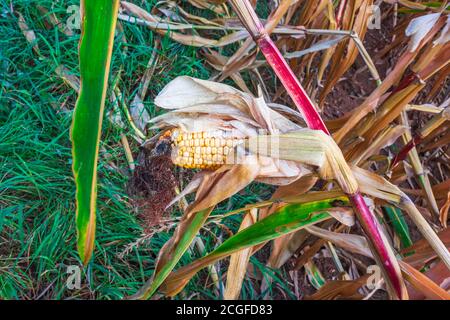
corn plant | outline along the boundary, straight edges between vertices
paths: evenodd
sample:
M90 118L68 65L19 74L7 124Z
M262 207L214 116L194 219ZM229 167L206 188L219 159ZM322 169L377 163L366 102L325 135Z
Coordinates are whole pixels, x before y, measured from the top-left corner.
M393 229L404 247L413 246L402 212L406 212L445 266L450 269L450 255L446 246L408 196L390 180L408 156L434 213L439 211L430 182L424 173L415 147L448 121L448 105L441 106L431 120L416 137L395 122L408 123L407 108L432 76L449 73L448 23L445 18L446 5L438 9L410 1L398 1L407 8L431 13L414 18L406 29L406 37L397 37L395 45L410 41L394 69L385 79L381 78L372 59L363 44L368 18L367 10L373 1L340 1L336 9L330 1L282 2L263 24L248 0L229 0L229 4L242 24L206 20L183 12L177 22L165 21L131 3L122 1L120 14L118 1L82 1L83 32L80 47L81 87L72 125L73 167L77 188L77 214L78 250L85 265L93 253L95 233L96 171L100 134L116 19L146 26L185 45L209 48L202 53L210 65L220 73L213 82L187 77L179 77L170 82L155 99L155 104L168 112L149 121L159 133L151 141L171 145L173 164L189 170L201 170L171 204L182 201L187 194L195 192L195 200L187 206L172 237L160 251L153 277L132 298L148 299L159 291L171 297L179 293L198 271L231 255L226 297L237 298L250 256L272 239L277 249L271 253L270 264L279 268L291 254L287 246L311 234L322 239L305 256L311 255L326 244L338 269L343 270L333 245L373 258L380 267L391 299L408 299L405 279L414 284L428 281L400 256L396 255L383 230L374 211L366 202L370 198L383 203L382 210L393 222ZM255 181L278 186L272 200L230 212L227 216L245 212L240 230L210 253L188 265L173 270L200 230L211 218L214 207ZM354 63L360 53L377 87L360 106L340 119L324 122L312 97L320 91L319 100L322 104L340 78ZM259 80L259 95L252 95L240 72L250 70L259 77L258 67L267 63L282 84L276 95L288 94L298 111L268 102L268 91L263 82ZM368 170L381 149L402 136L405 146L388 164L384 173L376 174ZM355 226L355 215L366 237L325 230L326 222L337 221L347 227ZM329 290L316 266L306 257L297 267L304 266L318 290ZM229 13L225 1L214 1L214 7L207 1L196 1L195 5L222 15ZM211 48L224 46L241 42L239 50L232 57L225 57ZM199 35L197 30L232 31L222 38L212 39ZM272 36L277 34L291 52L282 54ZM321 51L317 82L312 74L311 64ZM448 294L434 287L428 295L445 299ZM319 191L310 191L320 179L328 186ZM241 90L219 82L230 77ZM305 74L306 87L302 86L296 74ZM326 36L325 40L316 42L306 37ZM321 91L318 84L326 74L328 78ZM187 19L203 23L199 25L179 22ZM141 140L146 136L133 125ZM266 61L257 60L258 51L262 53ZM302 26L290 25L297 18ZM412 74L403 76L409 66ZM301 9L298 18L294 13Z

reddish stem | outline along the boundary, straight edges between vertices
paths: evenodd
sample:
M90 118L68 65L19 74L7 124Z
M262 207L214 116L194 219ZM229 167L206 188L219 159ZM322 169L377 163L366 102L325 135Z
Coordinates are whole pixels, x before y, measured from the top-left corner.
M390 93L390 97L396 93L406 88L414 82L414 81L419 80L420 80L420 76L417 73L413 72L404 77L403 79L397 87Z
M380 259L379 263L383 264L386 273L390 280L392 286L400 299L404 298L403 297L402 284L398 276L398 273L395 266L391 260L391 256L380 233L378 223L376 219L365 203L364 199L360 193L349 196L349 197L354 208L365 233L370 235L370 241L373 248L377 253Z
M391 165L391 170L396 167L397 164L405 160L411 150L418 145L422 141L422 137L420 136L416 136L404 146L401 150L395 157Z
M316 130L320 130L324 132L328 135L331 135L325 124L315 108L313 103L301 85L299 81L281 54L276 46L267 34L264 34L261 38L255 39L261 51L266 58L269 64L273 69L304 118L309 128Z

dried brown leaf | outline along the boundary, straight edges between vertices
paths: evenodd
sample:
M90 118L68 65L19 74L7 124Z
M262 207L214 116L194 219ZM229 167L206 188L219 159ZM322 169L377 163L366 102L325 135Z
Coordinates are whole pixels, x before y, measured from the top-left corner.
M226 287L224 293L224 300L238 300L241 290L243 281L245 276L250 258L252 254L252 248L248 248L235 253L231 255L228 269L227 274ZM257 217L258 209L252 209L249 213L245 215L241 223L239 231L241 231L253 224L257 221Z
M403 261L399 261L404 276L406 280L418 290L424 294L428 299L437 300L450 300L450 294L436 284L425 275L411 266L407 263Z

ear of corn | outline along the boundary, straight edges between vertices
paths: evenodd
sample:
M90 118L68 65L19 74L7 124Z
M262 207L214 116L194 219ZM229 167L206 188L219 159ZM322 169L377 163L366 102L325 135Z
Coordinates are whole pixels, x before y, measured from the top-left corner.
M185 132L181 130L174 130L171 135L173 143L172 161L175 165L189 169L206 169L213 170L227 163L228 156L232 154L233 150L238 144L242 144L244 140L234 137L224 137L223 132Z

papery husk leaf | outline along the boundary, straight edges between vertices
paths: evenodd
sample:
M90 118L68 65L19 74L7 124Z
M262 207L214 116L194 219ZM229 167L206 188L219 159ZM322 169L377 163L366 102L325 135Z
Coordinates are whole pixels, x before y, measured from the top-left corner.
M410 51L415 51L419 47L420 43L424 38L428 32L432 29L439 19L441 13L434 13L425 15L412 19L405 31L406 36L411 37L409 48Z
M326 180L336 179L345 193L350 194L356 193L358 189L358 185L351 172L339 148L334 142L332 138L320 131L304 129L303 130L281 135L263 136L252 137L248 139L247 147L250 152L261 155L298 162L317 167L320 177Z
M301 127L267 106L262 97L254 97L247 93L242 92L228 85L194 78L185 76L181 76L170 82L160 93L155 99L155 104L162 108L175 111L156 118L151 121L153 123L164 122L168 122L173 125L177 124L182 126L181 120L185 118L190 120L184 123L188 131L197 131L204 130L207 126L199 128L201 122L198 118L198 113L208 115L212 118L210 126L213 130L224 129L239 131L244 125L250 128L246 130L242 130L246 136L257 134L257 130L264 129L269 133L280 132L284 132L301 129ZM231 121L234 119L239 121Z
M198 105L211 103L215 101L222 100L223 95L231 94L232 95L237 95L241 92L227 85L210 81L202 80L186 76L180 76L171 81L158 95L155 99L155 104L164 109L179 109Z
M369 257L373 257L369 246L367 240L363 237L358 235L350 234L338 233L316 227L312 226L305 228L308 232L320 238L324 239L350 251Z

